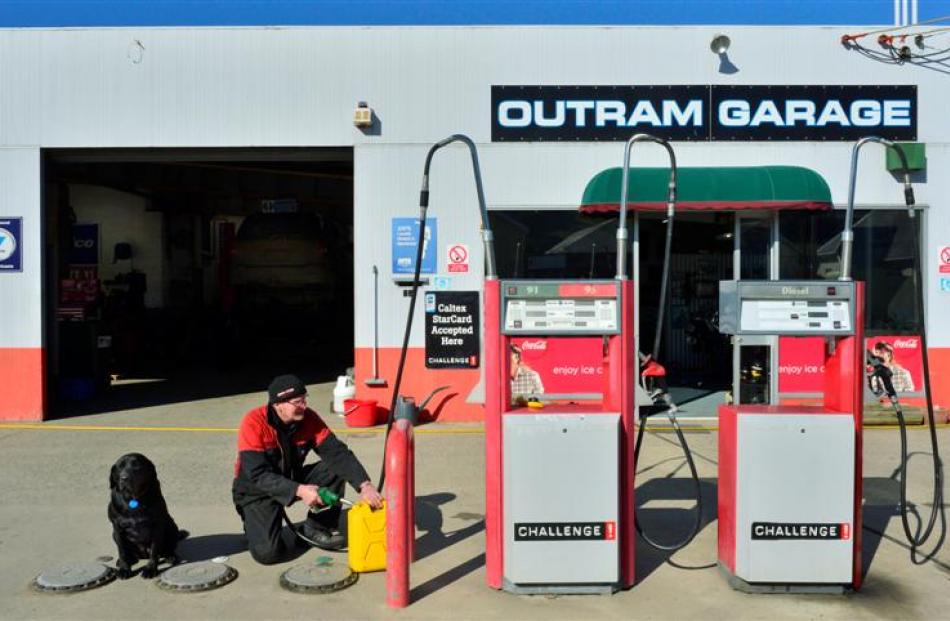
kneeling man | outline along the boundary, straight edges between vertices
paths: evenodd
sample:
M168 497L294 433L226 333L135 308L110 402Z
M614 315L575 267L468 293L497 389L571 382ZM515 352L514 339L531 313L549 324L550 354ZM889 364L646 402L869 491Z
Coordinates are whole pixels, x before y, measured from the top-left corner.
M247 413L241 422L238 438L238 454L232 490L234 504L243 522L251 554L259 563L270 564L281 560L284 550L281 538L283 508L299 500L314 508L325 506L318 490L325 487L342 498L345 482L350 483L373 508L381 507L382 499L362 465L348 447L335 436L314 410L307 408L305 384L294 375L282 375L273 380L268 389L268 403ZM323 549L338 550L347 546L341 530L342 506L336 505L311 514L298 528L299 533ZM312 449L321 459L313 464L303 465Z

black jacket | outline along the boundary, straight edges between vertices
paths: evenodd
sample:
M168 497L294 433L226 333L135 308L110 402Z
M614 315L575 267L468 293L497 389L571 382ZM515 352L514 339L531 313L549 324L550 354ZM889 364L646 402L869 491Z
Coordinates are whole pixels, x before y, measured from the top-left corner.
M289 506L296 498L297 487L303 480L303 464L310 450L314 450L331 472L347 481L356 489L370 477L350 449L332 433L315 411L308 409L303 420L289 425L282 422L271 406L262 406L247 413L243 419L238 433L238 456L235 466L235 476L232 488L235 504L240 505L268 498Z

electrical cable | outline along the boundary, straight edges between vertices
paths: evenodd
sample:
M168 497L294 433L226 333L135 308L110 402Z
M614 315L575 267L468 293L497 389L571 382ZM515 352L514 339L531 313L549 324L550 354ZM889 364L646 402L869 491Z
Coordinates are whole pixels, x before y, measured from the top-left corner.
M907 28L918 27L924 25L943 21L950 20L950 15L938 17L923 21L921 21L909 26L888 27L880 29L865 32L854 35L843 35L841 39L843 43L851 42L855 40L869 35L896 31Z

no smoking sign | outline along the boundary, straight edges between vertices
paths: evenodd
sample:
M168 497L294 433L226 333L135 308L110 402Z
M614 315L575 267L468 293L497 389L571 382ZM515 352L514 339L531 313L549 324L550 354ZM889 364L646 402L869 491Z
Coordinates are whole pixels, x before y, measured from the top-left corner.
M469 271L469 253L467 245L463 244L452 244L447 246L447 271L453 273L465 273Z
M946 246L941 249L940 253L939 272L942 273L950 273L950 246Z

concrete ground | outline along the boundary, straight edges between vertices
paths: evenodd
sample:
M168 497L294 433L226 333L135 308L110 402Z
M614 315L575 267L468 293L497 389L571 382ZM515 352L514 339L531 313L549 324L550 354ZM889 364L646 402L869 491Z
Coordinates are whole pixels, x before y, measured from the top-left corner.
M701 569L716 560L716 432L695 428L687 435L703 479L705 526L697 538L669 561L637 540L637 585L611 596L518 596L488 589L484 580L483 433L478 425L433 425L417 430L417 561L411 568L412 604L406 610L392 611L385 606L384 573L364 574L352 588L330 595L297 594L280 589L278 575L293 565L312 562L324 553L306 549L298 558L278 566L258 566L249 556L229 494L235 450L235 431L242 413L261 402L261 392L83 416L37 425L0 425L0 603L0 617L7 619L313 619L636 619L873 619L950 619L950 550L943 549L935 560L919 566L911 564L896 512L898 436L894 429L869 429L865 434L865 584L860 592L846 595L748 595L731 590L716 569ZM36 573L66 561L87 561L116 555L106 514L109 467L119 454L141 451L156 461L167 502L177 523L192 534L178 548L183 559L197 561L224 555L240 575L236 581L214 592L169 593L138 577L77 594L36 593L29 586ZM647 437L637 479L637 496L645 526L659 538L675 539L690 521L689 476L672 434L658 433ZM925 429L909 433L915 457L908 494L929 512L930 483L924 457L928 447ZM376 477L382 455L382 437L378 431L341 430L341 435ZM328 403L330 385L312 387L316 407ZM950 430L943 428L938 432L945 451L950 452ZM338 416L326 416L333 427L342 427ZM304 510L295 505L290 515L301 519Z

